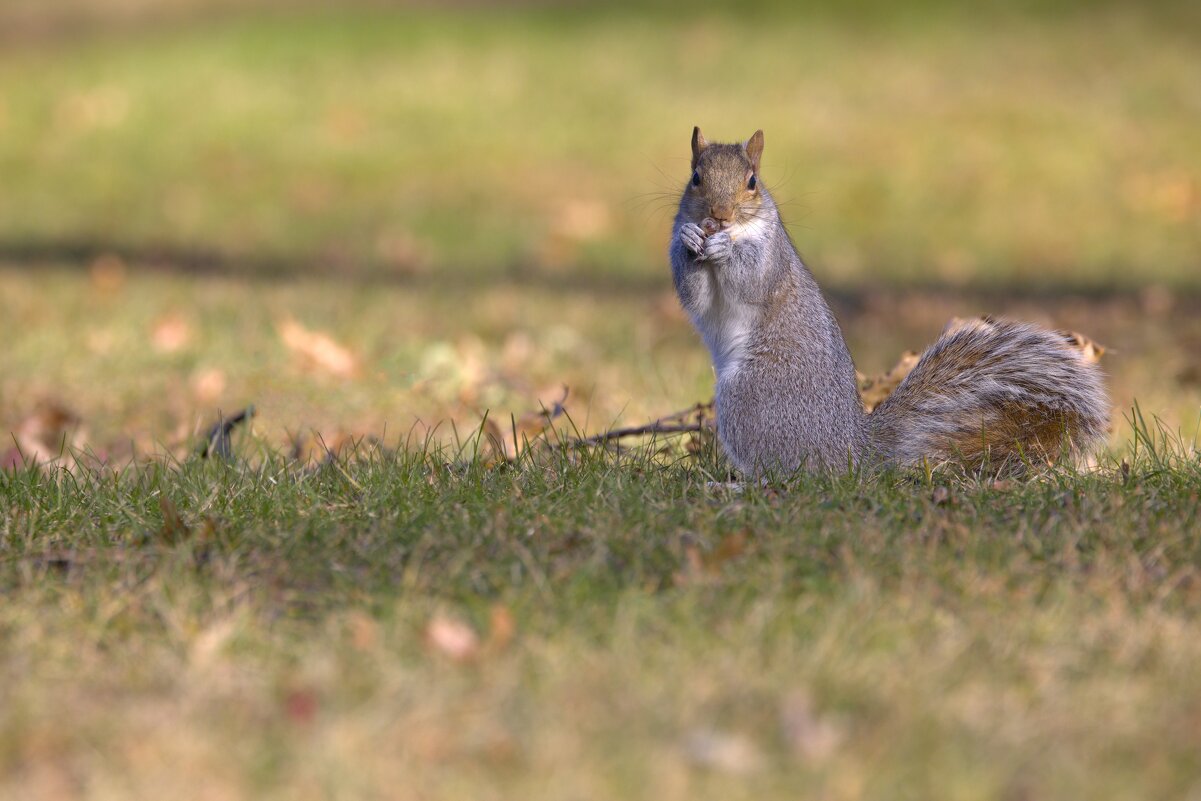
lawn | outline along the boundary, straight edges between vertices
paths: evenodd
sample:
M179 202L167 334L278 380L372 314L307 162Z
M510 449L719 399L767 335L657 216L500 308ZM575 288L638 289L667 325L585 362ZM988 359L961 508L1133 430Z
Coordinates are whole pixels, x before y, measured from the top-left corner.
M588 10L518 9L505 5L447 11L321 11L184 17L82 36L66 32L5 41L0 64L0 238L11 252L52 255L65 244L137 252L157 249L275 260L307 271L567 276L617 281L659 275L671 207L687 175L688 141L694 123L718 141L765 131L764 181L776 188L802 250L841 287L896 283L1134 287L1156 283L1197 287L1201 232L1201 153L1196 146L1201 19L1192 3L1075 4L1024 13L999 2L969 12L928 1L908 10L762 7L738 13L700 4Z
M309 472L279 459L68 474L0 473L1 543L0 678L6 689L0 720L0 794L13 798L938 798L953 799L1186 797L1197 788L1201 742L1199 469L1195 453L1142 445L1123 467L1020 483L898 476L800 481L778 488L725 489L710 457L667 463L636 453L620 457L537 452L508 467L437 454L371 452Z
M1201 407L1201 53L1195 4L855 4L799 8L763 2L743 12L660 2L598 9L486 5L455 9L142 0L17 1L0 8L0 433L0 728L0 799L674 799L717 798L936 799L1190 798L1201 790L1201 467L1197 445ZM671 294L664 249L693 123L717 140L766 130L765 177L835 310L861 371L873 375L933 339L951 316L999 313L1083 332L1104 345L1115 427L1096 468L999 482L952 474L804 478L779 486L732 487L710 440L608 451L535 447L514 461L497 460L477 437L483 418L508 424L566 395L563 437L647 420L711 397L710 362ZM197 456L211 423L252 404L256 415L234 430L229 459Z

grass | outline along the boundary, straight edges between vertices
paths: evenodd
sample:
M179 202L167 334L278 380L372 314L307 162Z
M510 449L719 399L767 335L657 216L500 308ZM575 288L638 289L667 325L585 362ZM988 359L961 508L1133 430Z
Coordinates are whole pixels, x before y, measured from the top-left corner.
M1201 161L1193 141L1200 116L1192 79L1201 68L1194 42L1201 23L1190 3L1113 4L1040 11L989 5L969 19L937 5L904 14L777 8L739 14L703 7L579 11L499 8L443 11L252 13L7 45L0 59L0 243L13 253L54 253L66 246L117 250L217 251L235 260L268 256L297 270L474 275L590 275L617 283L660 274L673 201L687 174L687 141L694 122L718 140L766 129L765 179L787 203L784 213L804 251L838 285L941 283L1063 287L1179 285L1195 288L1201 243Z
M1156 451L1127 454L1127 467L1000 485L948 476L806 479L778 488L715 489L712 456L665 465L638 452L622 457L535 453L512 466L450 461L440 453L363 451L359 457L307 472L273 455L250 462L157 464L121 471L0 473L2 611L0 673L7 699L0 721L0 794L10 797L375 798L647 798L770 797L979 799L1180 797L1196 786L1201 684L1197 679L1201 466L1194 449L1151 435ZM467 627L465 653L444 631Z
M555 8L289 9L203 0L20 2L0 8L0 428L0 628L0 799L547 798L1104 799L1190 797L1201 773L1199 656L1201 325L1196 267L1201 256L1195 3L975 4L970 14L943 3L795 7L763 2L744 12L658 2L584 11ZM921 348L952 315L1005 314L1081 331L1102 342L1117 424L1100 470L1002 484L948 475L802 479L783 486L730 489L711 449L694 458L540 452L503 465L446 450L487 415L503 422L571 390L567 410L589 432L678 410L711 395L710 363L670 292L663 250L691 124L720 139L767 130L766 172L866 374L884 371L904 348ZM255 405L229 462L196 459L195 441L219 413ZM40 469L6 469L31 445L56 462ZM360 442L320 468L321 446Z
M0 342L0 430L17 432L37 425L40 406L62 407L79 422L40 433L50 451L68 428L73 443L121 464L133 457L166 452L181 458L218 414L255 404L254 436L268 449L287 449L294 438L323 438L332 445L348 437L383 437L390 445L437 427L439 442L451 436L451 421L468 431L488 412L503 421L554 402L569 386L568 410L591 433L615 424L637 424L712 397L712 375L707 353L680 310L667 280L633 287L477 280L470 283L341 281L321 276L278 281L227 276L161 274L134 263L82 272L67 265L32 270L0 265ZM1085 332L1109 348L1102 361L1116 411L1137 403L1191 439L1201 407L1201 313L1189 296L1050 297L918 292L831 296L860 370L875 375L891 367L902 350L924 348L951 317L992 312ZM289 321L328 335L350 353L356 369L345 375L316 362L283 336ZM1130 430L1117 425L1112 445L1123 446ZM14 444L6 436L0 456Z

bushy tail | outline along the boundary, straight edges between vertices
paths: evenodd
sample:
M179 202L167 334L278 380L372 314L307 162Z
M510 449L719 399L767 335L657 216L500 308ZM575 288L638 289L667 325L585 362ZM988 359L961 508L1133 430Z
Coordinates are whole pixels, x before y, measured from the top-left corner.
M924 354L905 380L869 417L873 445L885 461L905 467L951 460L968 468L1020 472L1028 465L1053 461L1065 453L1075 456L1095 448L1107 434L1109 407L1101 372L1066 334L1023 323L991 318L953 322Z

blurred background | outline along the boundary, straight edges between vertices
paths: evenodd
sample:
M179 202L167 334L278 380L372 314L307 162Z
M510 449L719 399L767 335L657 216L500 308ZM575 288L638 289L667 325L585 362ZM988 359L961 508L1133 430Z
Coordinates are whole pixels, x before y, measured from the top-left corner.
M932 340L951 315L1002 313L1083 331L1106 346L1121 441L1121 412L1134 403L1192 437L1201 405L1201 5L1194 2L768 2L716 5L693 2L384 4L205 0L0 0L0 431L13 432L0 450L52 449L61 438L110 459L184 448L220 412L256 404L255 435L271 448L310 438L423 436L440 420L471 429L486 409L506 420L572 389L567 408L581 428L640 421L710 397L712 379L705 351L676 307L664 254L676 200L687 174L692 125L719 142L766 130L764 172L800 250L829 294L861 370L872 374Z

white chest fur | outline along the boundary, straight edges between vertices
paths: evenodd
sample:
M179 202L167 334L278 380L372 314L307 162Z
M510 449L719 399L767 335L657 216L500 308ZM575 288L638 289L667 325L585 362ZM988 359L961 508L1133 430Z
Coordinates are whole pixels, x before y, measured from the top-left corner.
M722 267L710 267L709 272L711 302L696 324L711 354L719 381L735 376L745 359L750 338L758 326L762 312L759 306L744 301L722 278ZM742 244L762 240L770 229L766 218L756 217L747 222L734 225L727 229L736 249Z
M758 322L761 313L758 307L740 301L723 288L711 267L708 275L711 283L710 305L694 321L710 351L719 380L727 379L735 375L745 359L749 340Z

